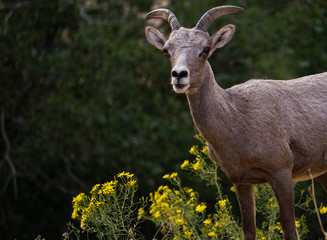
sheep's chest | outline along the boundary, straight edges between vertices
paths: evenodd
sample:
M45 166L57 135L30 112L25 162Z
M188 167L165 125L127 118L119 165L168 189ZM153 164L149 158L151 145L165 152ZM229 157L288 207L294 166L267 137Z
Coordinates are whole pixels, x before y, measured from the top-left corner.
M208 145L208 152L210 157L216 161L221 168L232 183L237 184L244 183L253 184L257 184L264 183L268 181L269 174L267 170L262 166L254 159L249 161L241 160L245 157L237 156L222 156L218 154Z

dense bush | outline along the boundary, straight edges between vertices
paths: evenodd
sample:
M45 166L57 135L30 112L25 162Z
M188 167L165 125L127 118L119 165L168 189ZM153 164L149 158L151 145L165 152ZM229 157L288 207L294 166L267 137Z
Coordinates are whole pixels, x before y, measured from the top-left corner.
M81 193L73 199L73 209L72 218L79 220L80 228L70 223L69 232L65 233L66 239L74 238L74 233L78 240L87 234L88 238L96 237L98 239L171 239L175 240L186 239L192 240L219 239L242 239L242 233L240 221L233 213L229 198L223 194L224 190L221 184L220 171L216 163L208 157L206 145L192 147L190 153L196 157L193 161L185 160L180 168L196 175L207 185L211 185L216 188L212 195L216 195L216 203L213 211L207 211L209 204L200 201L199 193L193 189L183 185L178 173L174 172L163 176L173 187L162 185L147 198L143 196L138 203L135 194L137 190L137 182L133 178L133 174L122 172L113 180L102 185L98 184L93 187L89 194ZM282 232L277 201L271 188L268 184L255 186L255 193L257 204L257 211L263 221L258 223L257 235L259 240L273 240L282 239ZM143 220L154 222L158 229L156 236L146 238L140 230ZM306 224L306 217L303 215L297 218L296 223L300 238L304 239L308 231ZM301 197L296 206L304 210L310 211L309 206L311 199L301 191ZM322 206L319 212L324 213L326 207ZM158 236L159 231L163 236Z

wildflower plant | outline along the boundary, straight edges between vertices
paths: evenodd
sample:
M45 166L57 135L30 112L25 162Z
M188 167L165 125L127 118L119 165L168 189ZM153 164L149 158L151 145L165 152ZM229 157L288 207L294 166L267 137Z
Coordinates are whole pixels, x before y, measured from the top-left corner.
M145 239L137 229L142 220L147 220L156 224L162 235L162 239L184 240L193 239L197 240L226 239L242 239L242 231L240 222L233 214L230 200L223 193L219 175L220 168L208 155L208 151L205 140L197 134L196 138L201 142L203 146L193 146L189 152L194 156L195 160L185 160L181 165L181 169L197 176L207 184L216 187L216 203L213 212L207 213L207 203L200 202L198 193L192 188L184 187L177 172L166 174L162 177L170 184L160 186L146 198L142 197L139 201L134 201L137 184L133 178L133 174L123 172L117 175L111 182L95 185L89 194L81 193L73 199L73 209L72 218L79 220L81 229L86 232L96 233L97 239ZM282 229L279 220L279 206L270 185L264 184L255 186L255 191L257 211L262 220L257 230L257 237L261 240L269 240L282 239ZM305 224L305 218L303 214L300 218L296 219L296 226L302 239L308 231ZM310 198L301 191L299 202L295 205L302 210L308 210ZM78 235L81 231L70 224L71 231ZM327 213L327 207L321 205L320 210L321 215ZM235 191L233 186L230 191ZM154 235L153 239L158 238Z
M215 187L217 191L217 198L221 200L223 199L221 190L219 174L218 173L220 170L219 166L209 157L207 145L205 139L200 135L196 135L195 138L200 142L202 146L195 145L190 148L189 153L195 156L195 160L192 161L186 160L181 164L181 169L188 171L196 175L205 182L209 185L211 185Z
M255 186L256 206L257 213L261 215L264 219L261 225L257 230L258 239L272 240L279 239L283 239L283 233L280 220L280 212L277 200L271 187L267 184L264 184ZM308 232L306 224L305 225L306 220L304 215L300 216L302 217L296 219L296 226L299 235L301 239L305 237ZM306 195L305 201L304 198L304 192L303 189L300 193L300 198L296 204L296 208L309 212L309 203L311 202L311 198Z
M192 173L201 178L207 185L211 185L215 187L217 191L217 202L215 206L215 213L205 215L206 203L198 203L198 194L192 188L192 196L197 196L194 198L187 194L187 188L183 188L177 173L167 174L163 177L178 189L172 189L167 186L161 187L150 197L151 204L149 214L146 218L154 222L161 227L161 231L165 237L181 239L242 239L242 232L240 223L233 214L229 199L223 195L219 175L220 170L217 164L208 156L208 152L205 140L199 134L195 138L201 142L203 146L193 146L189 152L196 158L192 161L186 159L181 165L181 169ZM263 216L263 221L257 230L258 239L283 239L281 224L279 221L279 209L277 200L269 184L255 185L255 192L257 204L257 212ZM300 237L304 237L308 231L305 224L305 217L303 215L295 221ZM304 191L302 191L300 201L295 205L303 210L309 209L310 198L306 198L305 202L301 201L303 200ZM181 203L192 203L191 208L186 204ZM203 210L200 215L198 210ZM232 191L235 191L232 186Z
M232 208L228 199L223 197L220 184L220 179L218 175L219 168L217 164L208 156L208 152L205 140L199 134L195 137L201 142L203 146L193 146L189 151L196 159L192 161L186 159L181 165L181 169L191 172L202 179L209 185L213 185L217 191L217 203L215 207L216 213L206 215L207 204L199 201L199 194L190 188L182 187L181 181L177 173L166 174L162 177L168 181L176 188L171 188L167 186L161 186L154 193L150 194L149 203L151 204L147 215L143 215L143 217L155 223L160 228L164 238L171 239L242 239L242 232L240 227L240 223L236 221L232 213Z
M142 217L151 221L160 227L161 231L165 238L170 239L217 239L217 237L225 237L229 239L241 239L241 230L238 223L234 219L231 213L231 207L228 199L219 200L216 206L217 212L214 214L206 215L207 204L199 201L199 194L190 188L182 187L180 180L177 173L173 173L164 176L175 188L171 188L167 186L160 186L156 192L150 194L149 202L150 204L147 215L144 214L142 209Z
M121 172L112 181L102 184L96 184L92 189L89 194L81 193L74 198L73 199L73 209L72 218L80 221L80 227L85 231L89 233L96 233L97 239L138 239L138 234L137 229L140 219L135 218L135 213L137 210L138 203L134 203L134 196L138 186L133 178L133 174L126 172Z
M193 189L184 187L176 189L165 186L160 186L156 192L150 194L149 201L150 205L148 215L144 215L143 217L153 222L161 228L161 232L167 237L177 237L177 239L199 239L199 227L202 223L202 220L205 213L206 205L205 203L199 203L198 194Z

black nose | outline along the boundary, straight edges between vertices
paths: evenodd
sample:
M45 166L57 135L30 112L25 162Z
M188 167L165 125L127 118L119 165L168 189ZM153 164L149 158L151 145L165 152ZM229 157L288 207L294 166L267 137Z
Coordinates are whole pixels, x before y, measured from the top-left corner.
M179 72L175 71L172 71L171 76L172 74L172 77L179 79L186 77L185 78L188 76L188 72L184 70L183 70Z

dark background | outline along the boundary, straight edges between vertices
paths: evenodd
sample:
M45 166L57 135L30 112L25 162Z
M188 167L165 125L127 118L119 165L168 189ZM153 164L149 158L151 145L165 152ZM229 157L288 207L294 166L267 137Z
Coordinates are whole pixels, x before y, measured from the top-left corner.
M245 14L221 17L208 30L212 34L225 24L233 23L238 28L234 38L228 45L214 54L210 60L218 83L224 88L255 78L287 79L327 71L327 0L279 0L269 1L253 0L207 1L193 0L165 1L135 0L32 0L24 1L0 0L0 111L1 117L0 156L0 239L33 239L40 235L48 240L60 239L72 212L71 201L73 196L88 191L94 184L111 180L115 174L124 170L136 174L140 188L140 195L146 195L158 187L163 174L178 170L183 160L189 157L188 150L195 142L193 136L196 132L190 115L185 96L174 94L170 85L170 64L159 51L146 42L144 33L145 21L143 16L157 5L171 9L184 27L193 27L205 11L218 5L230 4L245 7ZM310 233L308 240L322 237L315 215L307 216ZM326 193L316 184L318 203L326 203ZM202 189L202 196L208 201L215 201L215 195ZM168 34L170 29L167 23L159 21L159 28ZM310 182L299 185L306 190ZM327 221L325 214L323 220Z

